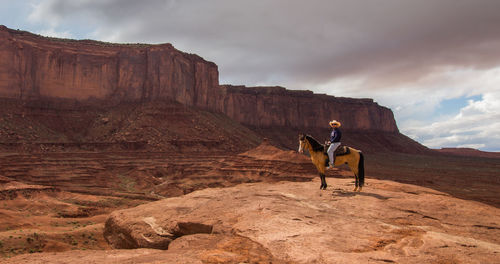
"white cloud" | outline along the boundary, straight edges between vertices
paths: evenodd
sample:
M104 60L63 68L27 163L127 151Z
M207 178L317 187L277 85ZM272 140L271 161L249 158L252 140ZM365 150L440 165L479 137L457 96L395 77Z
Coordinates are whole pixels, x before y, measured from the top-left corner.
M72 38L73 36L69 31L65 31L61 32L57 31L53 28L49 28L51 29L47 29L36 32L35 33L45 36L59 38Z
M33 10L30 14L27 19L33 23L42 23L49 26L50 28L54 28L58 26L63 19L63 15L56 12L52 12L51 7L57 2L52 0L47 0L45 1L41 1L35 4L34 2L32 5Z
M449 119L441 119L429 124L425 124L425 122L408 122L408 125L402 128L402 132L412 136L415 139L427 146L432 148L449 147L471 147L491 151L500 151L500 88L496 90L484 93L481 100L473 101L469 101L467 105L461 109L459 114Z

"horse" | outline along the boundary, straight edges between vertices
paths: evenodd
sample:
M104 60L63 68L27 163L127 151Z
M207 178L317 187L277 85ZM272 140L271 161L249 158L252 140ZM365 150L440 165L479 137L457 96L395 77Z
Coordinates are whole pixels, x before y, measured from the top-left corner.
M299 153L303 153L304 149L308 150L310 154L312 162L318 170L321 181L320 189L326 190L327 186L325 175L326 167L329 159L324 150L324 145L321 144L315 139L309 135L299 134ZM355 187L353 191L361 191L364 184L364 157L361 151L350 147L344 147L347 149L346 154L336 155L335 158L335 165L347 164L355 176Z

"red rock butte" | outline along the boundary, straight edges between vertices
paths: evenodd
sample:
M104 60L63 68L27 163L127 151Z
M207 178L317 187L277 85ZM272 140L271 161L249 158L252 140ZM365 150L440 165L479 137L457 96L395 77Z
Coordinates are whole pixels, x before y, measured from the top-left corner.
M174 100L188 106L193 106L210 111L221 112L238 122L252 127L261 128L289 127L294 128L324 128L327 121L333 118L343 121L344 128L349 129L399 133L391 110L381 106L369 99L354 99L315 94L310 91L294 91L279 87L251 87L224 85L219 85L217 65L193 54L189 54L176 50L171 44L115 44L89 40L70 40L44 37L23 31L9 29L0 25L0 97L25 101L63 99L76 100L81 103L112 105L121 102L139 102L159 100Z

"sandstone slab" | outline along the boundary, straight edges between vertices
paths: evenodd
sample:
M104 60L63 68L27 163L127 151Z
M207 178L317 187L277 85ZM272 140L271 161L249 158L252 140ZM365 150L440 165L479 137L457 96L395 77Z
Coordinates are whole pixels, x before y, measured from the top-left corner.
M291 182L244 184L229 188L218 188L201 190L181 197L167 199L112 213L106 223L104 236L114 248L153 248L179 250L175 243L189 237L191 242L198 240L196 236L219 235L230 235L248 238L262 246L276 258L281 260L300 263L489 263L500 258L500 209L476 202L461 200L431 189L386 181L370 180L363 193L354 193L350 191L353 187L352 179L330 179L328 191L317 190L318 182L295 183Z

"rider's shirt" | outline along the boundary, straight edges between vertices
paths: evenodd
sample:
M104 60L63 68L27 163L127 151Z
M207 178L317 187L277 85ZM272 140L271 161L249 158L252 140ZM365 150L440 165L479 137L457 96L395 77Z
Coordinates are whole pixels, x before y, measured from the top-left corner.
M330 141L331 143L340 142L341 137L342 135L341 131L337 128L334 128L331 133Z

